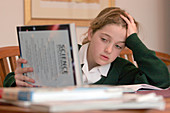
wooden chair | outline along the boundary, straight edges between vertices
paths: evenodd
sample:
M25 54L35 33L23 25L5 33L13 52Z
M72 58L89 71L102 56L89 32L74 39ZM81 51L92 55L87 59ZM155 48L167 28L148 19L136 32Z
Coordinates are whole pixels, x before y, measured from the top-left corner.
M125 49L124 48L120 54L120 57L124 58L128 60L136 65L136 64L133 58L133 53L130 49L126 48ZM156 52L156 56L159 58L168 66L170 65L170 55L168 54L156 51L154 52Z
M18 46L9 46L7 47L1 47L0 50L0 87L4 86L3 85L3 82L5 78L5 77L10 71L14 71L16 67L16 61L17 57L16 56L20 57L19 48Z
M135 64L135 62L133 58L133 53L130 49L126 48L125 48L121 51L120 56L120 57L126 59Z
M167 66L170 66L170 55L168 54L156 51L156 56L162 60Z

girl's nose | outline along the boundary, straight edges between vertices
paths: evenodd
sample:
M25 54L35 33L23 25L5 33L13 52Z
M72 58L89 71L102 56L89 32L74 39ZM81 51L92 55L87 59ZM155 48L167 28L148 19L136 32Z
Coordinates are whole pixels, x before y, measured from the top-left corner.
M105 49L105 50L107 53L111 53L113 50L113 44L108 44Z

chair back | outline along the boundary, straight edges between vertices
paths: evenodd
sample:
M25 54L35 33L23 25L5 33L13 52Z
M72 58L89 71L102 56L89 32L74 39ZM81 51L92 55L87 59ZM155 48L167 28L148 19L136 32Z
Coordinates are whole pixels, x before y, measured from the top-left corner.
M120 56L120 57L126 59L135 64L135 62L133 58L133 53L130 49L126 48L125 48L121 51Z
M128 60L136 65L137 65L135 61L134 62L133 53L130 49L126 48L122 50L120 54L120 57L124 58ZM170 55L168 54L156 51L155 52L157 57L161 59L167 66L170 66Z
M9 46L7 47L1 47L0 50L0 87L4 86L3 85L3 82L5 78L5 77L8 73L12 71L13 73L16 67L16 61L17 57L21 56L20 55L19 48L19 46Z
M170 66L170 55L169 54L156 51L156 56L162 60L167 66Z

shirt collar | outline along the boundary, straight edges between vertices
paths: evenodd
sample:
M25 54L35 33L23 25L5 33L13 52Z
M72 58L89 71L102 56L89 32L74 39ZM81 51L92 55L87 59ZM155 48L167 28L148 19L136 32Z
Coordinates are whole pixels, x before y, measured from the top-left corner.
M88 61L85 60L87 60L86 55L87 57L87 51L89 43L83 45L82 46L79 51L79 55L80 59L79 57L80 61L80 64L83 64Z
M87 65L86 67L88 67L88 63L87 62L87 51L89 44L89 43L83 45L82 46L79 51L80 63L81 64ZM108 72L110 68L111 63L110 65L110 63L105 65L95 67L93 68L97 68L97 69L100 73L101 75L107 77Z
M110 62L109 64L103 65L98 67L101 74L102 75L106 77L107 77L108 72L110 68L110 64L111 66Z

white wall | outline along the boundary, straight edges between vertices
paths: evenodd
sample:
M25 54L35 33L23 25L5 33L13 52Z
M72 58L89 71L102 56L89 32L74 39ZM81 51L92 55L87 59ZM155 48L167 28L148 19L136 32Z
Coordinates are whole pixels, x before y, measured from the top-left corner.
M142 41L146 44L148 48L159 51L169 53L170 55L170 25L170 6L170 0L116 0L116 6L120 7L124 9L128 12L138 21L141 26L141 30L139 34L140 37Z
M148 48L158 51L164 52L170 54L170 45L169 47L170 39L170 28L169 24L170 16L169 9L170 11L170 0L115 0L116 2L116 6L118 6L124 9L132 15L140 23L141 27L140 33L139 35L142 41L146 44ZM24 23L24 5L23 0L1 0L0 3L0 14L1 18L0 25L0 47L12 45L18 45L17 41L16 26L19 25L23 25ZM77 30L77 37L80 37L82 33L86 32L87 28L88 27L78 27ZM78 38L78 42L79 42L83 39Z
M23 4L23 0L0 0L0 47L4 46L13 45L18 45L17 40L16 25L23 25L24 17L23 18L24 13L23 8L24 7Z

